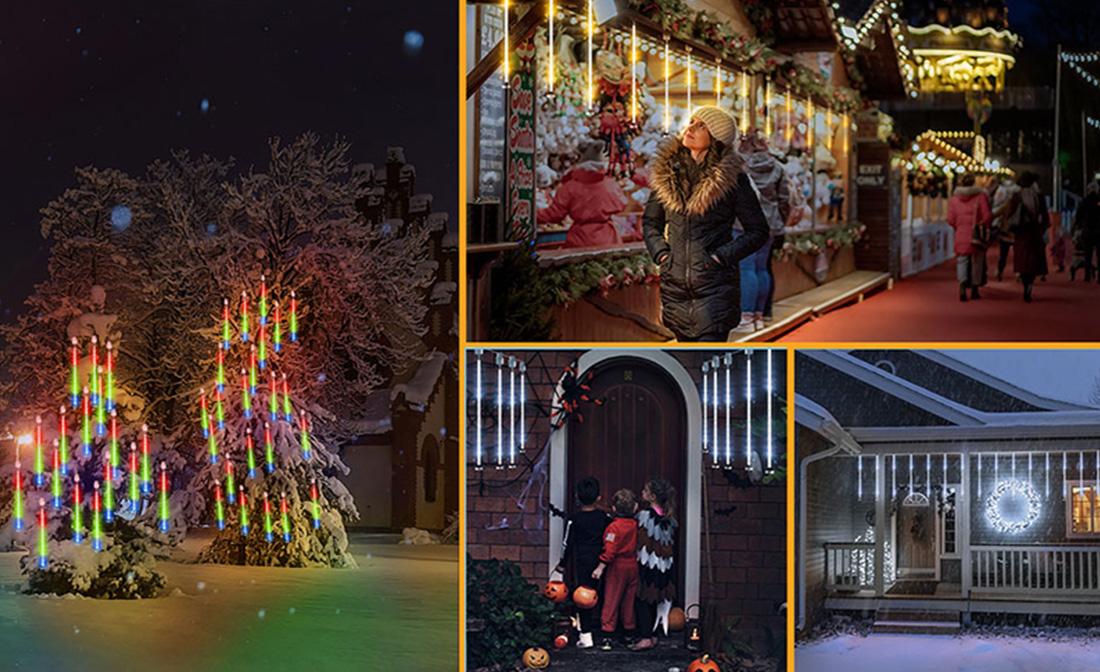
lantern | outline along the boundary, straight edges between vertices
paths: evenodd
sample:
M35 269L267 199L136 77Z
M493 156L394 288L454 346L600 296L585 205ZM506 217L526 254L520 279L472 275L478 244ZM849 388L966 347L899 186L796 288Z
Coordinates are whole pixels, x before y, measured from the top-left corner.
M598 600L598 595L595 589L583 585L576 588L573 594L573 599L578 608L585 609L590 609L594 607Z
M564 601L568 595L568 589L565 583L559 580L552 580L547 583L544 589L544 595L555 603Z
M699 605L689 605L684 611L684 621L683 628L685 649L692 652L701 652L703 644L702 629L700 617L700 609ZM695 617L691 618L692 609L695 609Z
M686 672L720 672L720 668L717 663L709 658L709 654L705 654L700 658L695 660L686 668Z

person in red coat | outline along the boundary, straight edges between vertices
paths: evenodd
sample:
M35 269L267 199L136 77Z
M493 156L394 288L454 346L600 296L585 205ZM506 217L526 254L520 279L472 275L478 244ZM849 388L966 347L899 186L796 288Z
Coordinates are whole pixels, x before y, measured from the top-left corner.
M546 208L538 210L536 215L538 223L561 223L567 216L573 220L563 246L567 248L622 245L623 241L621 234L612 219L613 215L621 213L628 203L628 199L615 179L608 175L603 157L604 142L596 140L582 146L580 160L574 168L564 176L551 204Z
M616 629L620 615L628 640L632 640L636 626L635 601L639 583L639 569L637 559L637 521L633 518L638 507L634 491L622 488L613 495L613 507L616 517L604 531L604 550L600 557L600 563L592 573L593 578L599 580L606 573L603 594L601 624L604 637L601 648L609 651L612 647L612 637Z
M948 222L955 232L954 241L957 263L957 278L960 284L960 301L967 301L967 288L971 291L970 298L979 299L979 287L985 284L986 276L985 270L986 248L984 244L976 243L977 239L987 240L988 236L983 238L975 236L976 231L988 231L993 218L988 198L984 190L975 185L975 176L968 172L959 178L958 184L950 200L948 210Z

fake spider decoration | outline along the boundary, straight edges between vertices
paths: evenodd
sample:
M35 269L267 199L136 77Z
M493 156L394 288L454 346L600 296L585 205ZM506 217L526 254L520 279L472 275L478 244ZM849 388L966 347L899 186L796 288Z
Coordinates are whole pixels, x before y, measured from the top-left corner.
M599 406L603 405L603 399L593 398L589 395L591 390L588 384L591 380L593 375L591 371L579 379L576 372L576 362L566 368L560 383L562 391L560 396L553 406L550 416L551 425L553 429L560 429L570 417L576 416L578 422L583 422L584 418L581 412L581 403L590 403Z

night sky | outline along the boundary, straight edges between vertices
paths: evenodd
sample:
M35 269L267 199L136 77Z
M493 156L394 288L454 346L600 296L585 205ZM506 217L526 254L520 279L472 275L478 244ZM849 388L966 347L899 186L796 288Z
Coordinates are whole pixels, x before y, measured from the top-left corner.
M405 146L407 160L418 167L417 191L435 194L435 210L450 212L453 229L457 227L458 47L457 3L434 0L377 1L183 0L88 2L45 0L32 3L4 2L0 10L0 224L5 234L5 260L0 266L0 320L11 320L36 282L45 279L49 243L40 236L38 210L75 183L73 169L78 166L114 167L139 176L150 162L178 148L236 160L236 170L266 166L266 138L278 135L288 140L310 129L327 141L340 134L352 143L351 162L384 163L386 146Z

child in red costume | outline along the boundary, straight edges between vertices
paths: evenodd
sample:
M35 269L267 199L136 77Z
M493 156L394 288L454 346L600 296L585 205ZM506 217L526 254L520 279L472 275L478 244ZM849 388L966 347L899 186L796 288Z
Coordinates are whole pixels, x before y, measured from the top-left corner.
M608 651L611 647L611 638L615 631L621 613L623 627L628 638L632 639L636 624L634 604L638 587L639 572L636 554L637 550L637 522L633 517L637 509L635 493L628 489L621 489L613 496L613 507L616 517L604 531L604 550L600 557L600 563L592 573L593 578L599 579L606 569L607 576L604 584L601 626L604 636L601 648Z

